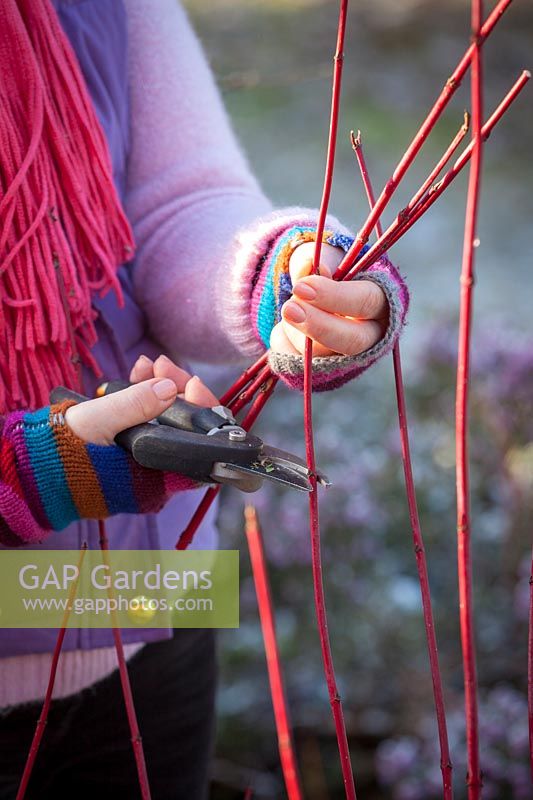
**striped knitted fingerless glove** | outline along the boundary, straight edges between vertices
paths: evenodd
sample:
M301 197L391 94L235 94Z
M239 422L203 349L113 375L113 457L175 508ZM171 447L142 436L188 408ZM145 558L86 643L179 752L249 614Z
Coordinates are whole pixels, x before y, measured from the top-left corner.
M257 280L253 283L250 312L254 333L267 349L270 345L270 335L274 326L281 320L281 309L292 293L292 283L289 271L290 258L295 249L302 244L316 241L316 226L295 225L285 230L271 246L261 265ZM353 241L353 238L325 229L322 242L342 248L346 253Z
M265 253L257 263L255 273L250 276L250 291L248 303L249 315L255 338L265 348L269 348L271 330L281 319L281 308L292 294L292 284L289 269L289 259L297 246L316 239L316 224L308 220L306 224L300 223L286 226L269 242ZM389 320L387 329L381 340L371 348L355 356L334 355L327 357L314 357L313 362L313 391L324 391L338 387L361 374L382 356L391 351L402 330L409 304L408 290L398 271L385 256L363 271L354 280L371 280L378 284L386 295L389 307ZM303 389L304 358L299 355L289 355L270 351L269 366L290 388ZM353 243L353 238L344 232L339 232L330 225L323 235L323 241L347 252ZM364 247L361 256L369 248Z
M197 487L197 483L183 476L143 468L123 449L115 445L103 446L87 443L77 437L65 423L64 414L72 400L32 412L17 411L0 419L0 543L11 547L41 541L50 530L61 530L72 522L83 518L100 519L119 513L142 513L157 512L171 495L178 491Z

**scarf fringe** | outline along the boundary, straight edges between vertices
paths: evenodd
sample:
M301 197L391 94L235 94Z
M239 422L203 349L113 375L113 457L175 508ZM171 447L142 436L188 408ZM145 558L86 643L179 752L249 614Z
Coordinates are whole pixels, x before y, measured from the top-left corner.
M74 389L79 387L79 358L97 374L101 374L90 350L96 341L91 293L103 295L113 288L122 304L117 268L132 258L134 245L132 233L113 184L110 155L78 65L49 0L2 0L2 35L0 39L0 302L2 318L0 329L0 413L19 408L34 408L47 404L50 389L61 383Z

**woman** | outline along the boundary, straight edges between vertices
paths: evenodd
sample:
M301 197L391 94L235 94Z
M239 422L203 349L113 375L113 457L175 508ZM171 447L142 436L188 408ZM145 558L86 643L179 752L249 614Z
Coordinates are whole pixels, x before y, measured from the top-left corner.
M316 214L302 208L272 211L236 142L197 39L176 0L55 0L53 9L48 0L8 0L2 3L0 56L3 106L7 108L0 130L0 164L2 172L0 297L3 301L1 375L0 535L5 546L79 549L83 541L98 548L97 518L108 517L108 536L114 549L170 548L198 502L198 490L184 491L188 483L139 469L112 442L122 428L153 418L182 392L191 401L210 406L216 399L200 380L175 364L191 359L222 363L251 360L271 344L271 366L289 386L302 386L304 336L314 338L313 382L317 390L333 388L356 376L392 347L402 328L408 303L407 291L394 267L383 259L353 283L337 284L328 279L352 240L336 220L328 220L320 276L310 276ZM66 637L49 724L27 797L136 797L136 778L109 630L70 630ZM131 630L123 632L153 798L204 798L212 730L215 673L213 632ZM0 798L14 797L46 684L56 631L0 631ZM129 377L136 385L116 395L84 404L47 408L47 392L59 382L74 386L81 358L83 393L92 395L101 378ZM217 547L213 510L198 531L194 547ZM131 261L130 222L137 252Z

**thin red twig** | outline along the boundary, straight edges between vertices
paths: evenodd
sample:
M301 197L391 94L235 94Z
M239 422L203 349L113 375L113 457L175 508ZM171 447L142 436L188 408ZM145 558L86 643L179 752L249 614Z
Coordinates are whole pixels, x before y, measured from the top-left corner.
M453 800L452 765L448 737L444 697L433 614L425 551L418 510L411 458L406 404L399 342L393 348L393 358L395 382L403 465L411 527L421 593L425 629L428 649L440 748L440 765L442 773L444 800ZM352 136L352 144L360 170L363 183L370 207L375 203L371 179L367 168L362 145L360 131L357 137ZM379 218L376 222L376 234L378 238L382 233L381 224Z
M352 246L343 259L336 272L334 277L340 280L349 272L354 265L360 252L368 240L373 228L396 190L401 180L413 162L428 136L460 84L475 53L492 31L494 27L510 4L512 0L500 0L482 27L477 38L477 45L472 43L448 80L426 118L402 157L371 211L364 224L358 233Z
M268 359L268 350L252 365L243 372L239 377L220 398L220 404L226 406L237 397L240 392L246 387L266 364Z
M281 662L276 633L274 612L264 550L263 540L255 506L249 505L245 509L245 530L248 543L257 598L267 664L273 706L277 732L280 757L285 784L289 800L302 800L303 794L298 771L287 701L285 693Z
M267 381L271 374L269 366L267 365L261 370L248 386L247 388L242 391L230 405L231 411L235 415L241 411L248 403L252 401L255 395Z
M308 337L305 344L304 367L304 424L307 466L310 472L312 487L309 497L311 547L315 607L325 675L334 722L346 797L350 800L356 800L356 792L340 695L337 688L329 635L324 593L319 520L318 499L312 418L312 342ZM319 270L322 240L331 191L336 148L343 60L343 53L348 0L341 0L339 8L339 17L334 66L330 120L324 183L318 219L312 271L316 274Z
M186 527L180 535L175 546L176 550L184 550L188 548L192 541L199 527L206 515L209 509L216 498L220 490L220 486L213 486L206 490L203 497Z
M437 721L440 752L440 767L442 775L444 800L453 800L452 764L448 738L445 705L435 628L431 602L431 597L425 552L418 511L410 452L406 409L399 343L393 348L393 358L404 473L414 548L421 591L424 621L426 633Z
M241 427L248 431L252 428L260 414L263 410L274 391L279 380L277 376L271 375L269 379L264 384L252 404L252 405L241 423Z
M350 139L353 151L355 155L370 209L372 209L375 203L375 199L372 184L366 163L362 142L361 131L358 130L356 137L353 130L350 133ZM375 229L376 235L378 239L382 236L383 232L380 218L376 219Z
M83 542L77 566L78 572L75 580L69 591L66 608L53 652L47 688L40 715L36 727L15 800L22 800L25 796L48 719L58 665L71 612L73 601L76 595L83 562L87 549L87 543Z
M124 653L120 629L114 623L113 636L122 690L136 765L140 792L142 800L151 800L151 795L146 767L143 747L136 714L127 665ZM99 542L102 553L104 564L109 565L108 553L109 545L104 521L99 519ZM113 591L110 586L109 594L111 598Z
M431 186L456 151L468 132L470 127L470 116L467 110L464 113L464 120L456 135L442 156L428 176L426 180L421 186L417 193L412 198L407 207L409 210L415 207L425 193Z
M483 7L482 0L471 0L471 20L473 47L471 74L472 139L473 147L469 178L465 219L464 243L462 264L456 397L456 480L457 502L457 540L460 620L464 678L467 751L467 788L469 800L480 800L482 787L479 747L477 684L473 601L472 596L471 531L469 470L468 425L471 333L473 310L474 260L480 191L483 140L482 134L483 95L480 29Z

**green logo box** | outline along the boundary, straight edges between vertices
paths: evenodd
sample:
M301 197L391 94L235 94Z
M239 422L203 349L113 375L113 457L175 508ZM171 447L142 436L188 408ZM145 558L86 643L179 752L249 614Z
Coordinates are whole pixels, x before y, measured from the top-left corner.
M0 556L0 628L170 628L235 628L239 626L239 552L235 550L208 551L114 550L31 550L3 550Z

